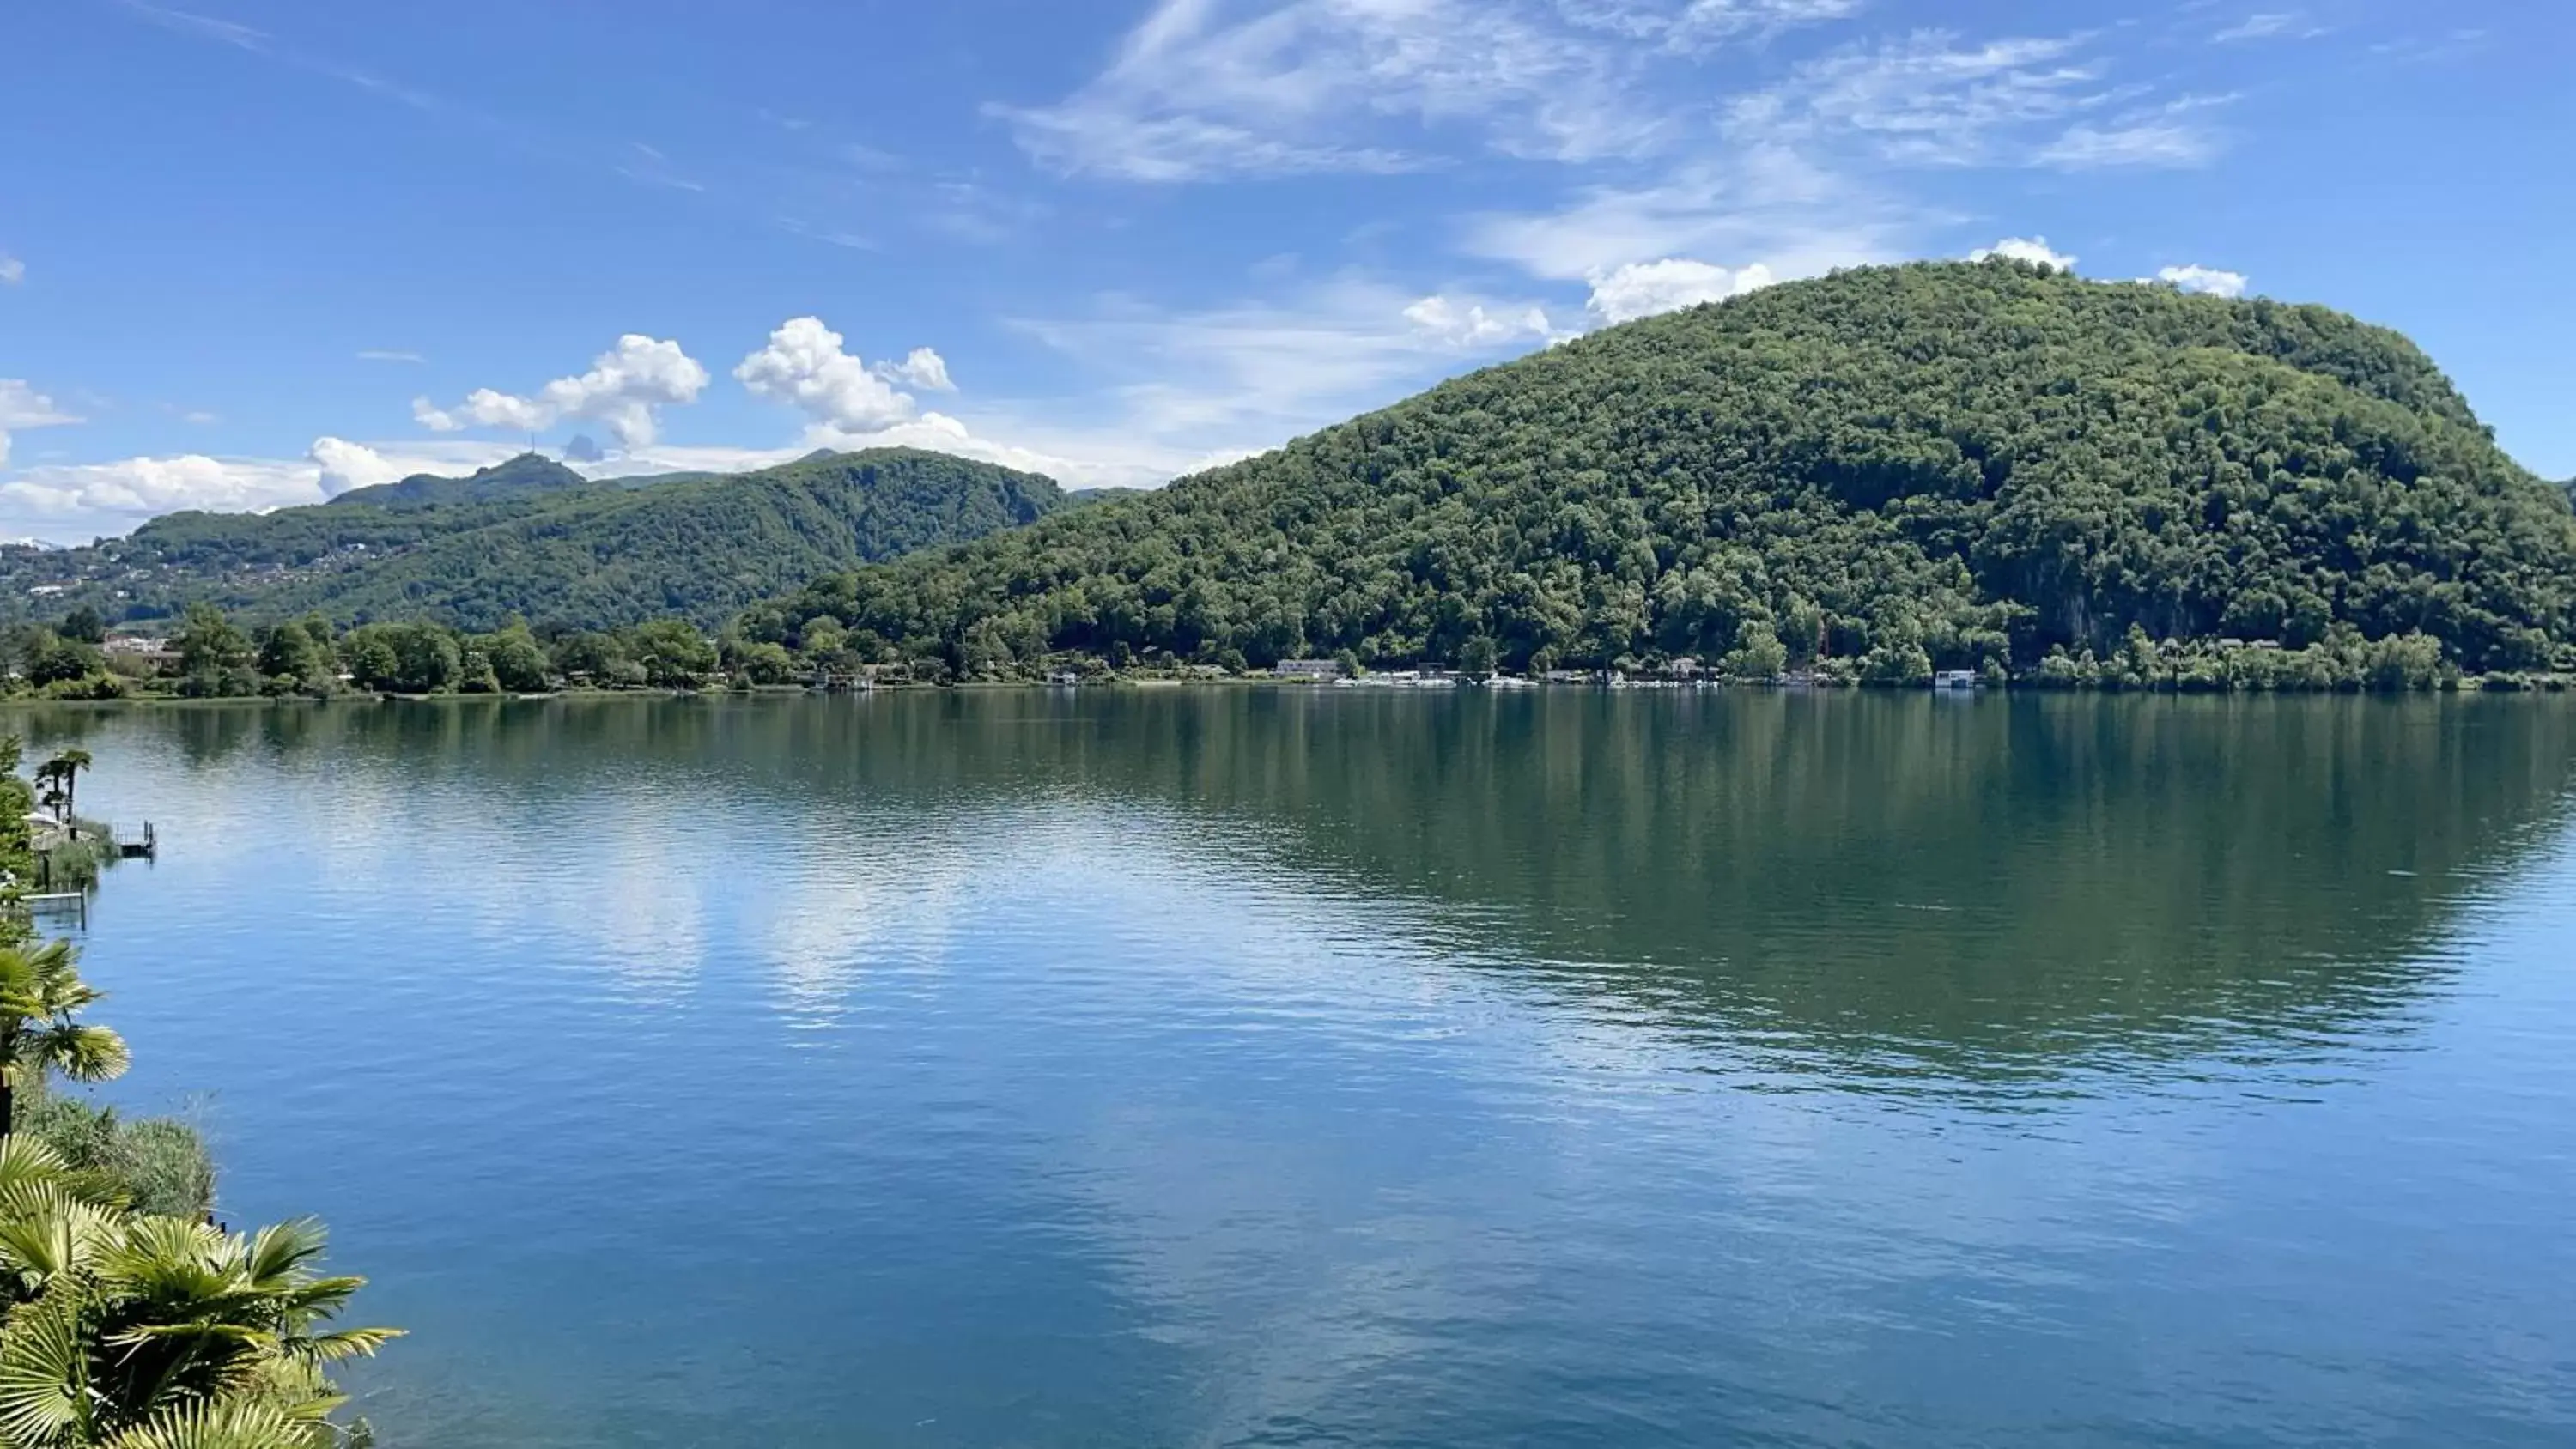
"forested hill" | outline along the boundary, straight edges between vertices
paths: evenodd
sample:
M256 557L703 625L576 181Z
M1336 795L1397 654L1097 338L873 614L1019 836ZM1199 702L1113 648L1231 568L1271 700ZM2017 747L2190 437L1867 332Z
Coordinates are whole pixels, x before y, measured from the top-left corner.
M212 602L257 621L319 612L340 623L424 618L484 631L515 614L537 624L597 629L676 614L713 624L749 602L794 587L815 575L1029 523L1063 505L1063 494L1050 479L929 451L888 449L822 455L742 475L595 483L532 454L464 479L413 479L267 515L176 514L150 522L128 537L74 550L7 549L0 557L0 585L20 616L51 616L86 606L114 621L157 621L191 602Z
M1855 270L1601 331L1146 496L1106 499L1009 534L825 580L743 617L746 633L798 644L805 621L828 615L865 648L942 660L966 674L1024 671L1054 650L1118 658L1149 651L1225 662L1350 652L1366 663L1494 658L1512 668L1685 656L1759 665L1814 655L1876 678L1914 678L1933 666L2035 668L2054 651L2101 656L2151 640L2360 650L2380 639L2475 670L2575 663L2576 522L2565 494L2505 458L2447 379L2405 338L2328 310L2092 281L2001 261Z
M420 474L391 483L351 489L329 500L329 505L344 508L373 505L394 510L439 505L503 502L532 502L542 493L600 487L565 465L529 452L460 479Z

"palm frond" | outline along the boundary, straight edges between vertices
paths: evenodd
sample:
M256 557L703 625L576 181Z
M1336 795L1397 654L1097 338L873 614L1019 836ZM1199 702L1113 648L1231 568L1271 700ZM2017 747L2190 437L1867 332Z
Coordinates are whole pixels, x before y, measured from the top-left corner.
M230 1398L192 1403L169 1410L109 1441L105 1449L310 1449L318 1442L313 1424L298 1422L272 1404L249 1398Z
M388 1343L405 1335L406 1330L374 1327L346 1329L289 1341L283 1347L287 1354L322 1364L341 1362L353 1358L372 1357Z
M121 1076L131 1065L130 1049L118 1033L104 1026L59 1022L30 1034L24 1052L37 1063L50 1067L73 1081L104 1082Z
M76 1294L62 1293L12 1312L0 1337L0 1438L15 1446L43 1446L64 1442L90 1418L89 1366L81 1334L81 1305Z
M247 1277L255 1284L284 1286L323 1252L327 1242L327 1233L319 1221L307 1216L260 1229L249 1240L242 1265Z

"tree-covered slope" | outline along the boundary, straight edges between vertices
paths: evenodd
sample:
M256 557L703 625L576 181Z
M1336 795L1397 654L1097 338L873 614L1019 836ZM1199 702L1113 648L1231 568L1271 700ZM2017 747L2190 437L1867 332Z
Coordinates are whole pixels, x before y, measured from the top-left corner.
M599 487L565 465L529 452L459 479L419 474L395 482L347 490L328 501L330 505L344 508L366 504L395 509L436 505L534 501L542 493Z
M481 631L515 614L536 623L595 629L679 613L711 624L744 605L824 573L1029 523L1062 505L1062 492L1048 479L933 452L894 449L814 456L742 476L684 476L636 485L588 482L540 458L524 457L464 480L416 479L270 515L175 514L92 548L44 553L16 549L4 568L19 610L94 607L114 621L164 618L190 602L212 602L256 621L319 612L340 623L426 618ZM31 578L56 581L31 599Z
M746 603L823 572L1029 524L1060 506L1061 490L1045 478L931 451L883 449L813 458L749 474L627 490L584 492L556 505L427 543L359 573L319 577L275 590L259 602L273 614L315 609L341 619L429 617L468 628L491 628L513 613L537 622L598 626L674 613L713 623Z
M1348 650L1373 663L1497 655L1509 667L1750 651L1940 666L2030 666L2054 649L2113 651L2136 625L2153 638L2310 642L2424 634L2469 669L2533 666L2576 640L2576 525L2566 496L2505 458L2446 379L2406 339L2323 308L2202 297L1995 262L1856 270L1607 330L1446 384L1409 401L1146 496L1106 499L1014 533L829 579L744 617L746 632L794 642L804 620L824 615L900 650L973 672L1022 668L1053 650L1268 659Z

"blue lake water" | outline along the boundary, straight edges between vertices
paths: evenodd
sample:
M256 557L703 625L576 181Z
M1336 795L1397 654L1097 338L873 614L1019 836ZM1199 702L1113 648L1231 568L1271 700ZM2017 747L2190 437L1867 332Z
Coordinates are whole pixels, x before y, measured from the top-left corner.
M2576 709L2549 699L2274 700L1142 690L781 699L13 712L34 753L76 742L96 755L83 813L159 830L162 858L117 869L92 910L85 957L139 1063L112 1101L197 1114L216 1142L229 1222L322 1215L367 1312L412 1334L351 1380L387 1444L409 1448L840 1445L2569 1445L2576 1425Z

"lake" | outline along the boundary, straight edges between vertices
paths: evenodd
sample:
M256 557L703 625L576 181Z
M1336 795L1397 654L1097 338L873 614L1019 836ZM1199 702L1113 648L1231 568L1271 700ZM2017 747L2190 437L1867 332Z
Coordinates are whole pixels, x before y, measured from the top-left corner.
M117 868L91 912L85 957L138 1061L112 1101L197 1114L217 1146L228 1222L322 1215L366 1312L413 1334L351 1380L388 1446L1872 1445L2568 1445L2576 1423L2576 707L2554 699L2219 699L1257 689L10 712L32 755L75 742L97 755L83 813L159 831L161 859Z

